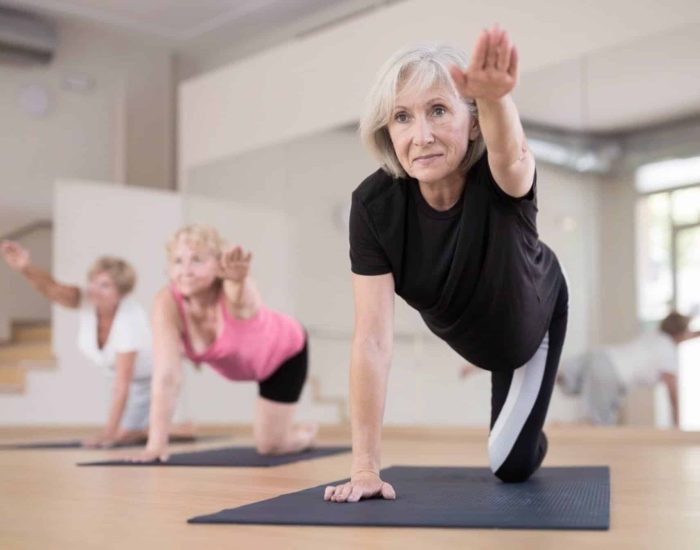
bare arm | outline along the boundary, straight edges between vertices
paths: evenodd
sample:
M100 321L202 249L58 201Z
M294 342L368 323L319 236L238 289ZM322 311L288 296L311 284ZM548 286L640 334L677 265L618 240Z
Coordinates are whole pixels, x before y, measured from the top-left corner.
M682 342L693 339L699 337L700 337L700 331L688 331L680 338L680 342Z
M149 433L146 451L134 460L167 459L167 447L170 426L182 380L182 368L180 350L180 324L176 304L168 288L163 288L156 296L152 312L153 350L153 371L149 425Z
M39 292L54 303L70 308L76 308L80 306L81 292L78 287L59 283L47 272L35 266L31 262L29 252L16 242L4 241L0 245L0 250L7 264L14 270L23 275L32 286Z
M479 123L488 153L489 166L496 182L505 193L517 198L524 196L529 192L534 178L535 164L534 158L528 147L524 132L516 106L510 94L517 82L518 60L517 51L506 32L495 26L487 31L483 31L479 37L471 58L469 67L463 71L453 66L450 71L461 96L475 98L479 114Z
M380 494L385 498L395 498L394 490L389 484L382 482L379 476L381 461L381 434L389 371L393 349L394 283L392 274L375 276L353 275L353 286L355 302L355 330L352 344L350 374L350 402L352 429L352 457L351 482L340 486L327 488L324 499L339 502L356 502L362 498Z
M118 353L116 357L115 374L112 390L112 401L107 424L104 431L107 438L115 439L118 435L129 392L130 385L133 379L136 358L138 352Z
M252 258L252 252L245 253L241 247L237 246L231 248L222 255L221 266L221 275L224 281L223 287L229 309L234 317L245 319L255 315L262 303L260 293L255 282L250 275L250 266Z
M102 447L111 447L117 442L122 418L126 403L128 398L129 388L133 375L136 356L138 352L130 352L126 353L118 353L116 358L115 375L112 391L112 400L109 414L108 421L102 432L95 436L87 438L82 441L82 445L89 448Z
M671 405L674 426L679 427L679 410L678 387L678 379L677 375L670 373L662 373L661 378L667 388Z

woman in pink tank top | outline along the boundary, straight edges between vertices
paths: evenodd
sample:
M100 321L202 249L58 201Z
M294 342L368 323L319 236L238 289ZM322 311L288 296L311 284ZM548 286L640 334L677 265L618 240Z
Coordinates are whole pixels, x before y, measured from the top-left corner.
M316 424L294 425L293 416L307 373L307 336L300 322L289 316L271 309L264 304L253 280L249 275L251 255L237 246L224 251L224 243L215 228L194 225L185 227L175 233L168 245L170 285L157 293L153 314L154 357L153 390L149 436L146 450L134 460L167 460L167 433L182 377L181 359L183 355L196 364L206 363L226 379L257 382L259 387L254 426L254 436L258 452L265 454L282 454L298 452L311 446L317 431Z

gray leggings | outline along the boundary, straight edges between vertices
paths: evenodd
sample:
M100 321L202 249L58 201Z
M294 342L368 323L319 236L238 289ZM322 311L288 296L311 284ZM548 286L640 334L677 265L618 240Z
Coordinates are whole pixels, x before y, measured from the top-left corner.
M570 395L580 395L584 405L586 417L594 424L601 425L614 425L618 423L619 411L624 393L624 389L621 384L612 362L604 351L597 350L583 354L562 362L559 371L559 385L564 393Z

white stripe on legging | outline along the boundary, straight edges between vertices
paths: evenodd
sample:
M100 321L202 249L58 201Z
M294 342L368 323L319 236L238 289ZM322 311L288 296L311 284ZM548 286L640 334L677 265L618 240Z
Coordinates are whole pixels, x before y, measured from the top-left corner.
M539 347L531 359L525 364L514 371L506 400L490 433L488 446L491 471L495 473L502 465L508 457L535 403L539 393L544 373L548 350L548 334L546 334Z

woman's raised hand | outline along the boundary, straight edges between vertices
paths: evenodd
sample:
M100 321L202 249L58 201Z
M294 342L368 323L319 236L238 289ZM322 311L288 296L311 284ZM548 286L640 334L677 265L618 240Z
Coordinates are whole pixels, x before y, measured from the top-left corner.
M518 53L506 31L495 25L490 29L484 30L479 35L470 60L469 66L465 69L452 65L450 69L450 73L461 96L473 99L496 100L501 98L513 90L517 82L518 62Z
M394 500L396 496L395 490L390 484L383 481L378 474L371 472L360 472L352 476L349 482L335 486L327 486L324 493L324 500L335 502L357 502L362 499L377 497L389 500Z
M245 280L250 270L250 266L252 255L251 251L247 253L239 246L234 246L223 253L221 260L221 277L239 283Z
M11 269L17 271L21 271L29 265L31 260L29 252L18 243L11 241L3 241L0 245L0 251L4 259Z

